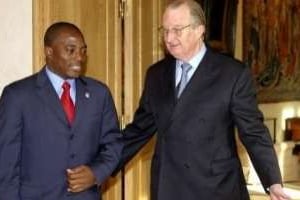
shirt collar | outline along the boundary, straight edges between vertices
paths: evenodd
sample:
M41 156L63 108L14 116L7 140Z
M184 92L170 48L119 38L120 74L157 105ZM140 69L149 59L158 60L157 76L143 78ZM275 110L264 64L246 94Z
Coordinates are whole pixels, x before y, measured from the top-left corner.
M46 68L46 73L57 94L60 94L62 92L62 88L61 87L64 81L66 81L70 84L71 88L71 92L74 91L75 91L75 79L68 79L66 80L62 78L58 75L51 71L47 65Z
M187 62L192 66L193 69L196 69L202 60L207 50L207 48L205 44L203 44L198 53ZM179 67L180 67L183 62L182 60L177 60L176 62L176 66Z

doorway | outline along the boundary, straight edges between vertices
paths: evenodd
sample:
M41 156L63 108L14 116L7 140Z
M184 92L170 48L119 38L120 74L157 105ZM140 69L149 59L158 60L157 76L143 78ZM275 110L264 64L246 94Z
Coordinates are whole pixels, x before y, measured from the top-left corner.
M86 75L106 83L111 90L122 126L131 121L139 100L143 86L145 73L150 64L154 63L161 58L163 54L158 29L160 25L161 14L166 0L154 0L150 1L136 0L94 0L80 1L58 0L45 1L33 0L33 42L34 50L33 54L34 72L38 71L44 66L43 45L42 37L47 27L54 22L59 21L67 21L76 24L82 31L85 37L88 48L88 57ZM152 140L128 164L123 171L114 178L109 179L102 188L104 200L149 200L150 167L153 148L155 140Z

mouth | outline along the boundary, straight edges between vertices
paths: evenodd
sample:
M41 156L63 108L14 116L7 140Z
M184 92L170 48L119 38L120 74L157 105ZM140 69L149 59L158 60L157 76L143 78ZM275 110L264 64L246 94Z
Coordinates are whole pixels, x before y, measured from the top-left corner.
M178 44L168 44L169 48L175 48L179 46Z
M73 65L69 68L73 71L80 72L81 70L81 66L79 65Z

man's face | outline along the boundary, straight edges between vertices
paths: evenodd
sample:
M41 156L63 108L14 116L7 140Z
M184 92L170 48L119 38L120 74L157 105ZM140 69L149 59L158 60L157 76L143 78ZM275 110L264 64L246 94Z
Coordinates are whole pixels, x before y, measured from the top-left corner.
M166 47L170 53L176 58L185 61L189 60L198 53L203 43L203 36L205 29L204 25L199 25L193 24L193 22L189 9L186 5L182 5L177 8L168 8L165 12L163 16L163 24L164 40Z
M60 30L56 38L50 45L45 47L45 52L47 64L49 69L64 79L71 78L77 78L81 73L86 60L86 55L87 47L85 43L84 39L81 33L74 29L67 28Z

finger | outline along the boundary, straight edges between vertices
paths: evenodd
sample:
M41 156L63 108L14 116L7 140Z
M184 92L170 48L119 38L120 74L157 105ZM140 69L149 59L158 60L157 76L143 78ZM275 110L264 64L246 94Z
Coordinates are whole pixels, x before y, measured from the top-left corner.
M82 168L75 167L77 168L70 169L70 168L66 170L67 172L67 174L73 174L80 173L81 169Z
M68 179L68 184L74 186L75 185L79 185L84 184L85 180L84 182L84 179Z
M71 169L73 173L80 173L85 170L85 166L83 165L79 165L81 166L78 166L74 168Z
M290 200L291 199L288 195L283 192L276 192L278 193L274 193L270 194L271 200Z
M73 174L82 173L85 169L85 167L83 166L79 166L74 168L69 168L65 171L67 171L67 174Z
M68 191L75 192L83 191L85 188L85 184L80 182L70 182L68 185Z
M79 183L75 184L70 184L68 187L68 191L73 192L81 192L85 190L89 187L89 185L82 183Z
M74 169L68 169L66 170L67 174L72 174L76 172L72 170Z
M72 192L76 192L83 191L91 186L95 183L95 179L90 169L86 166L80 166L75 168L69 169L67 169L67 174L68 188L69 186L68 191Z
M84 177L80 178L74 179L69 179L67 180L70 187L71 186L79 185L83 186L87 186L91 185L91 184L88 178Z
M83 182L87 179L89 179L89 174L85 173L81 173L79 174L70 174L67 176L67 180L70 181L81 181Z
M283 200L291 200L291 197L288 195L284 193L281 195L282 199Z
M74 174L68 174L67 176L68 180L69 180L84 179L87 175L84 173L78 173Z
M77 192L81 192L85 189L81 186L79 185L75 185L73 186L69 186L68 188L68 192L72 192L77 193Z

